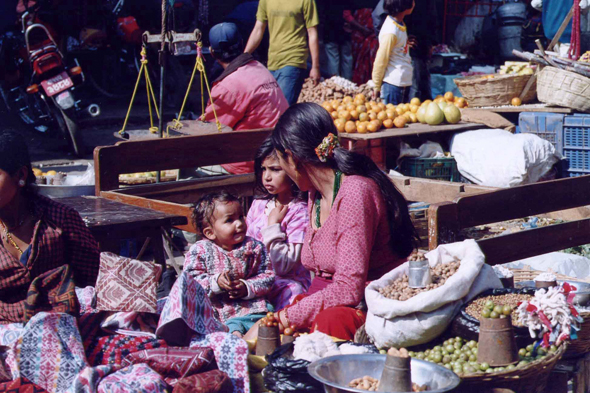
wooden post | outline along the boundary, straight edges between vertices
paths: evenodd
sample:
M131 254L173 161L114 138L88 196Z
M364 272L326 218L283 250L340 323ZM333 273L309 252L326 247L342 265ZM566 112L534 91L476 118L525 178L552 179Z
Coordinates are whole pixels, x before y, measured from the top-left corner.
M460 229L459 224L457 204L453 202L444 202L430 205L428 212L428 228L429 250L433 250L441 244L450 243L455 242L458 233Z

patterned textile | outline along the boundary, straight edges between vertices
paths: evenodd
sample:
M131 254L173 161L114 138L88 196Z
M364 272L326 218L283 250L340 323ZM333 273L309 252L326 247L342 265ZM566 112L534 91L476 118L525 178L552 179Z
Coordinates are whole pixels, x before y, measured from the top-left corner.
M329 217L319 230L315 230L310 226L307 231L301 257L303 266L314 272L316 277L332 277L333 282L324 289L305 298L287 309L288 320L299 328L309 328L319 312L327 308L341 306L357 306L363 298L367 280L374 280L399 265L402 261L393 253L389 243L391 236L388 221L386 205L378 185L372 180L365 177L352 175L345 177L333 204ZM315 195L310 194L310 201L314 201Z
M60 393L65 392L71 387L79 372L87 366L83 345L77 326L75 318L69 314L41 312L35 315L25 326L23 333L18 342L16 352L20 376L26 378L51 393Z
M28 292L25 304L24 323L28 322L35 314L42 311L46 311L70 314L77 318L80 308L74 285L73 271L68 264L63 266L53 269L42 274L35 278L32 282Z
M107 376L98 383L97 393L129 393L133 392L160 393L167 393L167 384L160 375L145 364L137 364L120 370Z
M223 322L234 317L257 313L268 312L268 307L264 297L272 287L275 276L263 244L247 236L239 247L231 251L227 251L208 240L202 240L195 243L190 249L186 256L183 272L187 272L203 287L210 298L211 302L217 313L217 317ZM228 270L237 279L243 279L255 297L249 300L241 299L229 299L227 293L213 294L211 287L211 280Z
M6 367L4 357L5 354L1 353L0 354L0 382L10 381L13 379L10 370ZM2 349L2 347L0 347L0 352Z
M88 358L88 362L91 366L106 365L121 365L124 358L130 354L136 352L143 350L157 348L163 348L167 347L166 341L153 338L145 337L139 337L120 335L112 335L97 338L87 347L86 351Z
M232 387L231 381L225 372L218 370L212 370L210 371L194 375L181 379L174 388L173 393L221 393L230 392Z
M100 312L96 308L96 293L95 288L91 286L86 286L88 287L82 288L77 287L75 288L80 307L80 314L95 312Z
M69 393L95 393L101 380L113 372L117 371L121 367L114 365L103 365L95 367L87 367L79 373Z
M17 379L19 375L15 352L18 339L21 335L24 329L24 325L21 323L14 323L10 324L0 324L0 356L3 360L6 371L10 373L11 377L10 379Z
M199 347L210 347L214 352L218 368L227 374L231 381L233 388L233 393L250 393L250 380L247 361L248 355L248 344L243 340L229 333L223 333L222 332L209 334L208 336L195 339L191 342L190 348Z
M99 263L99 247L77 212L71 208L42 196L36 196L33 201L34 213L38 220L35 226L35 236L31 245L32 252L25 266L0 244L0 323L15 322L22 322L24 313L24 305L28 290L33 279L45 272L68 263L72 269L76 285L83 287L90 285L95 285Z
M120 312L116 313L113 313L105 318L101 324L102 330L113 334L120 334L134 336L143 336L155 338L156 337L155 332L157 325L159 316L150 313L128 312Z
M166 381L169 385L174 386L180 378L184 378L216 367L215 359L213 351L209 348L186 348L176 347L174 348L165 348L145 350L133 353L126 357L123 361L122 366L125 367L135 364L144 363L164 377Z
M364 84L372 78L372 70L379 44L376 34L372 34L368 36L364 36L361 32L355 29L352 34L353 56L354 61L353 70L353 77L352 81L357 84ZM358 22L373 31L372 9L365 8L356 11L354 17Z
M97 309L108 311L149 312L153 313L157 312L156 301L156 290L161 271L161 266L150 262L140 261L118 256L112 253L102 252L100 258L100 267L96 289L97 293Z
M46 390L36 385L24 377L20 377L12 381L4 383L0 383L0 392L13 393L46 393Z
M181 274L178 278L173 287L161 313L160 318L156 332L157 336L164 339L169 345L182 346L186 346L190 343L192 336L196 333L200 335L206 335L210 333L222 331L227 331L227 328L215 318L214 311L210 301L204 290L185 270Z

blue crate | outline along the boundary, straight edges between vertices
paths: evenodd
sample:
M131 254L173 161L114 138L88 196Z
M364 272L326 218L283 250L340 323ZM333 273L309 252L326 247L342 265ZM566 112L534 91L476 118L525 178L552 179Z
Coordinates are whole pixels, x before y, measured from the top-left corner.
M563 152L563 136L564 114L535 112L522 112L519 116L519 124L516 133L532 133L553 144L557 151L562 154Z
M565 116L564 121L563 152L564 157L569 160L569 168L568 170L570 177L585 175L590 174L590 114L577 114Z

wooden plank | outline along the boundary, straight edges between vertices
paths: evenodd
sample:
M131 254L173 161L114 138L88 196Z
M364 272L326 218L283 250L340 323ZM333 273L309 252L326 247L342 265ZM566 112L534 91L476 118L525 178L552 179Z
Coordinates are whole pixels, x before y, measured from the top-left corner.
M510 262L565 249L574 246L590 243L590 219L581 220L537 228L477 241L481 249L486 256L486 264L493 265Z
M396 187L404 196L408 201L432 203L436 203L452 201L461 196L485 193L497 190L497 188L470 184L455 183L451 182L409 177L389 176Z
M492 223L555 211L569 209L590 204L590 176L580 176L580 177L561 179L499 190L488 193L468 196L459 198L456 202L458 207L458 216L460 228L465 228L483 224Z
M205 135L168 138L153 140L144 140L120 142L113 146L97 147L94 152L94 158L96 177L96 194L99 195L101 191L113 190L118 188L118 175L122 173L130 173L195 167L213 165L252 160L255 152L263 141L270 135L271 129L264 130L238 131Z
M456 237L459 231L459 227L457 205L452 202L443 202L431 205L428 210L428 246L431 251L441 244L456 242Z
M402 129L395 128L393 129L386 129L373 133L367 133L363 134L355 133L339 133L339 137L345 139L361 140L382 139L393 138L407 136L416 136L439 133L452 133L483 128L487 127L481 124L461 122L457 124L449 124L434 126L424 124L414 123Z
M192 209L190 205L184 205L151 199L129 195L121 194L117 192L109 191L102 191L99 196L119 202L155 210L162 212L186 217L187 221L187 225L178 225L177 228L195 233L196 229L192 222Z

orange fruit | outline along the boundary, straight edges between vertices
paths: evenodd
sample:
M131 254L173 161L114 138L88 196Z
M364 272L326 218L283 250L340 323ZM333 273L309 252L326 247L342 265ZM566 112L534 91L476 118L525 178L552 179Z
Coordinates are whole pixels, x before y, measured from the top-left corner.
M511 101L511 105L515 106L519 106L522 105L522 102L520 98L518 97L514 97Z
M373 123L376 125L376 129L379 130L382 126L382 121L381 121L377 119L373 120L370 122Z
M444 95L444 99L448 102L453 102L454 100L454 94L451 92L446 92Z
M393 128L394 124L392 119L388 118L383 121L383 126L388 129Z
M373 123L374 122L369 122L367 126L367 131L372 133L377 131L377 124Z
M397 115L397 114L395 110L387 110L386 112L387 118L392 119L394 119Z
M378 108L382 109L380 110L385 110L386 106L384 103L381 102L377 104Z
M414 123L418 122L418 119L416 114L414 113L410 113L410 118L412 123Z
M360 113L367 112L367 107L364 105L358 105L356 108L356 110Z
M369 116L366 112L363 112L359 113L359 120L362 122L368 121L369 120Z
M466 100L462 97L458 97L456 100L455 105L459 108L464 108L466 105Z
M405 112L406 111L402 108L400 108L399 105L396 109L396 114L399 116L403 115Z
M421 105L427 105L433 102L434 101L427 99L429 100L425 100Z
M339 112L346 110L346 106L344 105L339 105L337 109L338 113Z
M394 119L394 123L395 127L400 128L404 128L407 122L407 119L403 116L399 116Z
M411 114L412 113L417 113L417 112L419 108L419 106L415 104L411 104L410 107Z
M407 112L411 110L410 104L404 104L404 106L403 107L405 112Z
M364 94L362 93L360 93L356 95L355 98L356 99L362 100L363 102L366 101L366 98Z
M336 119L334 122L335 125L339 133L340 132L344 132L345 128L345 124L346 122L342 119Z
M338 113L337 111L333 111L332 110L331 115L333 119L337 119L338 117Z
M360 133L367 133L368 129L367 128L368 123L366 122L360 122L357 127L357 132Z
M369 115L369 120L371 121L377 119L377 114L374 112L369 112L368 117Z
M354 133L357 131L355 123L352 121L347 121L345 124L344 130L348 133Z
M377 119L381 121L382 121L388 118L387 113L384 111L382 111L377 114Z
M351 117L356 120L357 119L359 119L359 113L356 109L352 109L350 112Z
M342 110L338 112L338 117L343 119L347 121L351 119L351 115L349 111L345 110Z
M411 99L410 104L413 105L420 106L421 102L419 98L417 97L415 97Z
M353 98L349 96L345 96L342 101L343 103L347 103L347 104L352 102L353 100Z

